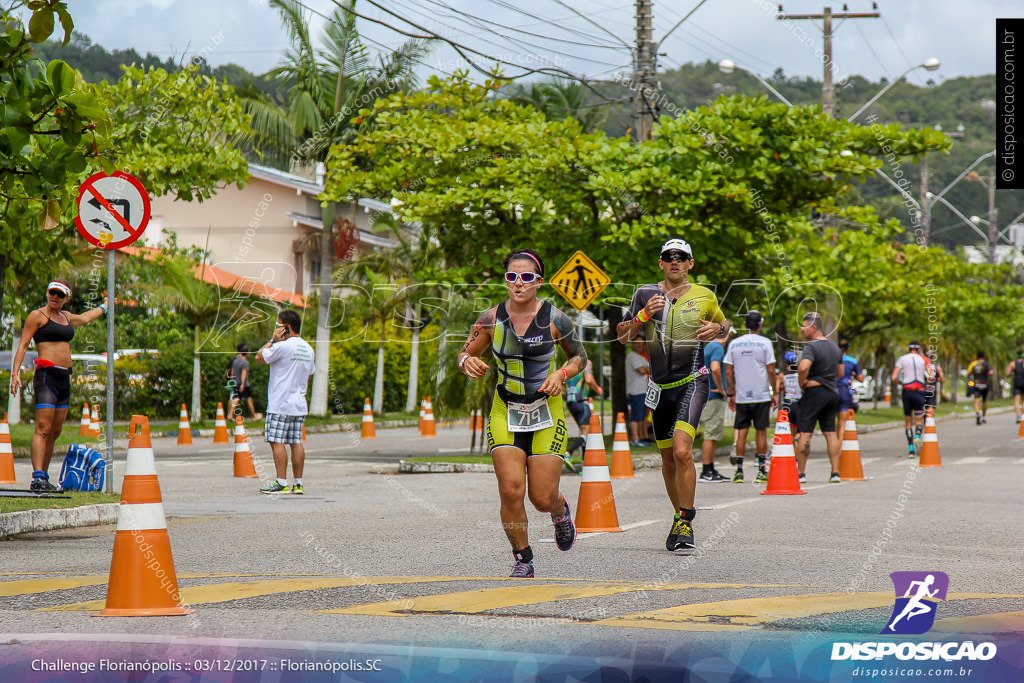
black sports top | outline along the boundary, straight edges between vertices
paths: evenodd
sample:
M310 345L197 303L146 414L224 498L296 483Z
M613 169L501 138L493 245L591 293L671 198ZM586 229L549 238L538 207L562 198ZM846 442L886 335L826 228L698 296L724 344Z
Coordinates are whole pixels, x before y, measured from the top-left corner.
M551 303L544 302L523 336L516 335L504 302L497 307L493 332L492 349L496 362L500 387L510 394L528 396L535 394L551 372L555 348L550 328Z
M38 329L33 336L33 340L36 344L48 342L70 342L73 338L75 333L74 328L70 323L61 325L48 317L47 323Z

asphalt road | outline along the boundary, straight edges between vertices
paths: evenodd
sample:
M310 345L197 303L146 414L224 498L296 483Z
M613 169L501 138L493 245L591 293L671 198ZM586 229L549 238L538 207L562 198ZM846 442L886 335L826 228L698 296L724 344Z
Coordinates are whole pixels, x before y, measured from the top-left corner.
M72 660L191 662L183 677L204 666L257 667L230 680L305 680L311 662L335 662L331 680L421 680L566 680L596 668L619 672L606 680L680 680L684 669L707 681L742 673L760 680L850 679L850 662L829 662L828 649L835 640L877 640L894 606L892 571L939 571L949 575L949 592L927 637L994 639L1019 670L1024 616L1024 535L1021 531L1024 451L1012 414L1000 414L981 427L966 419L942 421L938 428L943 467L923 469L907 457L902 429L860 435L865 481L829 485L823 438L814 438L805 496L762 496L758 484L697 484L696 551L669 553L663 548L672 515L659 470L639 470L635 479L614 481L614 502L622 533L584 534L569 553L556 550L546 514L530 513L537 579L507 579L513 560L500 526L495 481L490 473L397 475L394 464L404 455L469 451L467 427L440 428L436 439L423 439L411 429L380 430L375 441L362 443L352 434L309 434L304 495L259 495L260 480L232 477L232 447L200 443L184 448L159 439L154 449L182 600L197 610L189 616L149 618L91 618L104 605L114 532L111 526L22 535L0 544L0 675L64 651ZM257 437L252 446L257 470L271 476L270 449ZM575 504L581 478L565 474L561 490ZM257 664L205 665L216 659L254 659ZM984 680L954 676L935 680Z

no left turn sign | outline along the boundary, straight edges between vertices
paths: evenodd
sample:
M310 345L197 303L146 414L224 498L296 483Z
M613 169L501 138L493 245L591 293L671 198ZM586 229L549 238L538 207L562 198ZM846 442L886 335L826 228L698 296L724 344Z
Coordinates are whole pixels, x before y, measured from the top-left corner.
M132 243L141 236L149 222L151 209L148 194L140 181L132 175L118 171L111 175L102 172L94 174L81 185L78 201L78 215L75 220L78 231L90 243L103 249L117 249Z

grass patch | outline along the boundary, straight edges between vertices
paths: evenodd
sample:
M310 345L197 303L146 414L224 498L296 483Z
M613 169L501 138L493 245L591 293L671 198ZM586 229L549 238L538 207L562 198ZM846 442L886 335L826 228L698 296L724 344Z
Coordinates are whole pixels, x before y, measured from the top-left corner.
M70 508L88 505L106 503L116 503L120 501L120 494L114 493L92 492L79 492L75 491L60 495L69 495L70 499L63 499L27 497L0 497L0 513L14 512L37 509L57 509Z

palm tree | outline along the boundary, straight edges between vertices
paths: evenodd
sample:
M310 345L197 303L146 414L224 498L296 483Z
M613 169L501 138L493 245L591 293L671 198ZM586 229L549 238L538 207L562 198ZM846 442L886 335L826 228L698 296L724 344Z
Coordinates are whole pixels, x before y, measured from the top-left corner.
M253 118L254 144L264 157L276 163L314 163L326 161L330 146L356 134L351 119L362 108L372 106L374 100L415 85L413 66L428 53L423 41L409 41L374 64L358 33L354 11L356 0L339 3L326 22L321 49L315 47L308 31L309 14L301 4L292 0L270 0L270 6L277 9L289 36L290 46L283 55L281 63L266 75L287 93L286 102L278 102L265 95L245 100L247 111ZM310 414L326 415L329 366L329 312L333 265L333 234L335 207L330 203L323 209L320 251L319 302L317 322L315 367Z
M606 117L606 106L597 107L586 104L582 84L576 81L557 79L549 81L531 82L528 86L515 81L506 91L509 99L518 104L528 105L543 113L550 120L561 120L572 118L578 121L586 133L595 132L601 128Z

